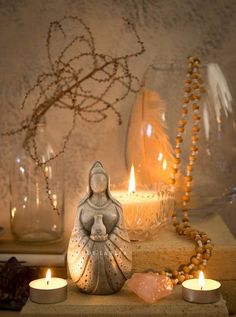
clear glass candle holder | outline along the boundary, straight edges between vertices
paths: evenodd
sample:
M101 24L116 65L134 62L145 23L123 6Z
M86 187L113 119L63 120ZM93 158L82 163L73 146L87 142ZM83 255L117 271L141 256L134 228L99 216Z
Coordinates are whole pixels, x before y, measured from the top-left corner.
M171 215L173 211L174 205L174 193L173 189L169 186L163 185L160 191L144 190L138 190L133 193L128 194L127 192L119 190L115 190L113 193L114 196L122 205L125 225L129 235L130 240L135 241L155 240L158 236L158 229L170 220Z
M30 242L43 243L52 242L61 238L64 230L64 184L63 163L62 156L50 161L45 167L45 175L42 170L21 146L15 152L10 173L10 213L11 231L15 239L21 242ZM46 122L42 120L37 130L37 149L42 161L46 161L55 155L55 148L52 139L46 131ZM46 174L50 188L52 200L51 202L48 197L45 179ZM54 206L58 210L53 210Z
M232 206L235 206L236 188L236 120L235 87L227 74L230 74L229 65L219 64L213 62L204 63L200 68L202 78L204 82L205 93L201 93L200 106L200 138L198 144L198 153L197 160L192 173L193 178L192 189L188 206L190 211L203 215L218 211L223 215L229 225L234 221ZM138 94L131 112L126 145L126 154L127 170L133 163L140 184L144 184L152 186L167 184L172 172L173 164L173 152L182 103L184 102L184 83L188 67L185 59L166 64L154 64L149 66L143 77L143 86ZM187 123L183 137L184 141L181 145L181 161L178 172L175 193L177 207L180 206L183 193L183 184L190 153L191 135L192 111L190 106L187 118Z

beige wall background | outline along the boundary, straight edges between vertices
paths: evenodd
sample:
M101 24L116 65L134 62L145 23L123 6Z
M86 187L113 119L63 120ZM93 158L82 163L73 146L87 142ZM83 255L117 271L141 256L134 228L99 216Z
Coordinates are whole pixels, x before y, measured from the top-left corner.
M133 67L137 75L141 78L148 65L153 62L165 63L194 54L199 55L203 61L214 61L226 64L228 71L227 76L236 88L236 40L236 0L230 0L86 0L0 0L0 131L16 126L24 116L19 109L25 93L41 72L49 69L45 45L47 31L50 22L61 18L65 15L74 15L83 19L90 27L96 41L97 49L108 54L119 54L135 48L135 42L130 37L127 29L121 18L126 17L135 23L137 30L145 44L146 52ZM99 124L87 124L83 121L79 121L65 154L66 178L65 186L66 200L66 227L69 228L73 222L76 206L85 188L87 171L94 160L101 160L110 174L112 184L123 180L127 174L125 163L125 140L130 111L136 95L130 94L128 98L119 104L118 109L122 116L123 124L118 126L116 119L111 112L107 120ZM9 170L12 153L16 146L20 145L21 138L0 138L0 224L9 227ZM54 122L49 128L55 138L60 138L60 128L69 126L70 120L70 115L66 113L62 115L56 115ZM234 232L236 231L236 206L235 202L226 210L220 210L226 221Z

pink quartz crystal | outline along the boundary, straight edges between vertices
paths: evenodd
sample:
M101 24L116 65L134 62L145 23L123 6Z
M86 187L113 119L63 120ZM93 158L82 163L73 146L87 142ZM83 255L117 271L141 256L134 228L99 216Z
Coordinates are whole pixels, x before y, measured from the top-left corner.
M159 300L164 297L168 296L172 293L173 287L172 283L169 277L150 272L151 273L134 273L131 278L127 282L128 287L137 295L145 301L149 303L153 303Z

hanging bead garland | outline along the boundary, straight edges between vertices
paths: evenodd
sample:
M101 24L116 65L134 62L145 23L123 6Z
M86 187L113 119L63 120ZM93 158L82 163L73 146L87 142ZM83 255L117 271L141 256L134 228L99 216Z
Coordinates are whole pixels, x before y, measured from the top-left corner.
M198 152L198 145L200 130L200 102L201 96L205 91L202 78L201 79L200 63L199 59L191 56L187 58L188 69L184 83L184 96L181 111L181 118L178 123L177 134L175 141L175 156L170 183L174 187L176 183L176 176L179 170L179 166L181 161L181 144L183 141L183 136L187 123L187 116L192 109L192 119L191 140L190 153L187 166L186 167L186 173L184 177L184 193L182 197L182 204L181 208L183 213L181 224L177 219L177 214L174 209L172 216L173 224L178 234L188 237L196 243L195 253L191 258L188 264L181 265L178 270L172 270L168 272L163 271L159 273L169 276L172 280L173 284L181 284L184 280L199 276L199 270L204 270L211 256L213 247L211 240L206 233L193 228L189 221L188 207L190 200L192 183L193 179L192 173Z

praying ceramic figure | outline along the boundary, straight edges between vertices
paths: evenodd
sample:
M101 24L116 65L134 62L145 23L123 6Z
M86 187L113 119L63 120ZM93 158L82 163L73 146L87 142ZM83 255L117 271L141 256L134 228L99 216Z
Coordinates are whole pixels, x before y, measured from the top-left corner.
M132 262L132 251L130 241L126 230L124 224L122 208L119 202L112 197L109 188L109 178L100 162L96 162L91 169L89 175L88 191L85 197L79 204L74 226L69 243L67 259L69 269L72 279L81 291L90 294L111 294L120 290L131 274Z

